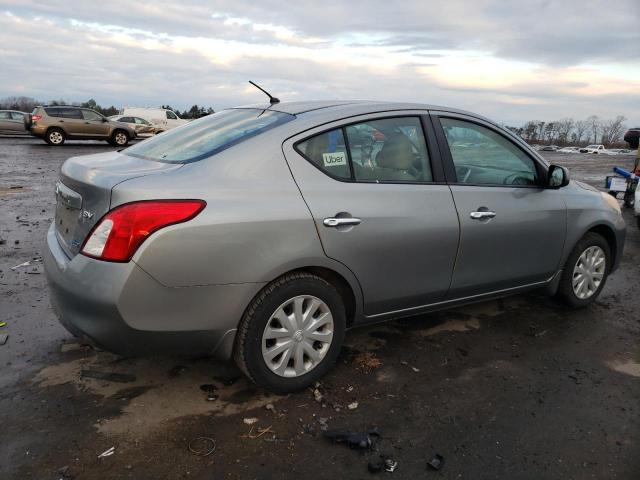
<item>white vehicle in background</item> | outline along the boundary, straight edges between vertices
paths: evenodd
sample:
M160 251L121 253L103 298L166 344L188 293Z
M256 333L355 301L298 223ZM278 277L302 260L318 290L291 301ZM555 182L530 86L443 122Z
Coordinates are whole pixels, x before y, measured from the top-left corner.
M565 147L558 150L557 149L557 153L579 153L579 147Z
M160 108L138 107L125 107L121 113L122 116L131 117L138 117L143 119L152 124L156 129L157 133L174 128L187 123L187 120L181 119L176 113L171 110Z
M587 146L579 149L580 153L587 153L594 154L605 153L605 149L604 145L598 144L592 144Z
M601 153L603 153L609 155L626 155L631 154L631 150L627 149L608 149Z

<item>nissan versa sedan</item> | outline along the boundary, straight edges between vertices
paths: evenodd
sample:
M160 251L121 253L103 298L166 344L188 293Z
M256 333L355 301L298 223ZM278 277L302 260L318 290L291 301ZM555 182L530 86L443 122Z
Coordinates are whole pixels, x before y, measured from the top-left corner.
M295 102L232 108L197 120L121 151L71 158L64 163L56 188L57 204L55 219L48 232L45 263L54 309L67 330L113 352L136 354L152 351L207 353L235 361L254 383L281 394L312 384L332 367L348 327L427 312L538 288L557 295L573 308L593 303L621 258L626 228L616 199L582 183L570 180L566 168L549 164L519 138L487 119L468 112L419 104L360 102Z

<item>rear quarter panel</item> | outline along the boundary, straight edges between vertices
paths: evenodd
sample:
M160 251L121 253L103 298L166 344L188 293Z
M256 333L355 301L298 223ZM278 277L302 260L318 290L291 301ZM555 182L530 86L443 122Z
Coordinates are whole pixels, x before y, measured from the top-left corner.
M324 256L314 223L287 166L282 153L280 136L265 134L224 151L211 158L188 164L173 172L124 182L113 189L112 208L120 204L141 199L176 198L202 199L207 202L206 208L194 219L186 223L171 226L154 233L140 248L132 260L162 284L174 287L268 282L291 270L308 266L319 266L333 269L345 277L358 296L357 282L349 270Z

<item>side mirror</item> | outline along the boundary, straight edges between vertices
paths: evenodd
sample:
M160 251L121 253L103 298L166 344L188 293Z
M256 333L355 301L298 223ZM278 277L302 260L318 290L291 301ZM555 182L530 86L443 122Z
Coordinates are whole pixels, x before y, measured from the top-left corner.
M105 123L109 121L106 117L102 117L102 122Z
M570 175L568 169L564 167L552 164L549 168L548 172L547 183L548 188L555 188L555 189L564 187L568 185L570 180Z

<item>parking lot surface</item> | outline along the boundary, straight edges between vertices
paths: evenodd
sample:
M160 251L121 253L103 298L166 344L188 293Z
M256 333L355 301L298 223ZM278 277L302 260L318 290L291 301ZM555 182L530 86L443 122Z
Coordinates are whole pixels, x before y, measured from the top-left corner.
M368 478L367 463L383 453L398 462L394 478L545 479L640 479L640 234L630 211L625 211L629 234L621 266L609 280L598 302L585 310L569 311L550 298L534 293L353 330L347 333L346 344L336 366L316 388L280 398L252 387L234 367L206 358L122 358L81 345L59 325L50 308L41 259L45 234L54 214L53 186L62 162L69 157L114 149L101 142L71 142L54 148L32 138L0 138L0 322L8 322L0 331L10 337L0 348L0 478L42 479L289 478ZM630 169L633 157L547 154L549 160L569 168L573 178L600 187L614 164ZM325 428L368 432L375 427L380 434L375 451L351 449L323 438ZM445 458L441 471L430 469L427 464L437 453ZM98 458L113 446L113 454Z

